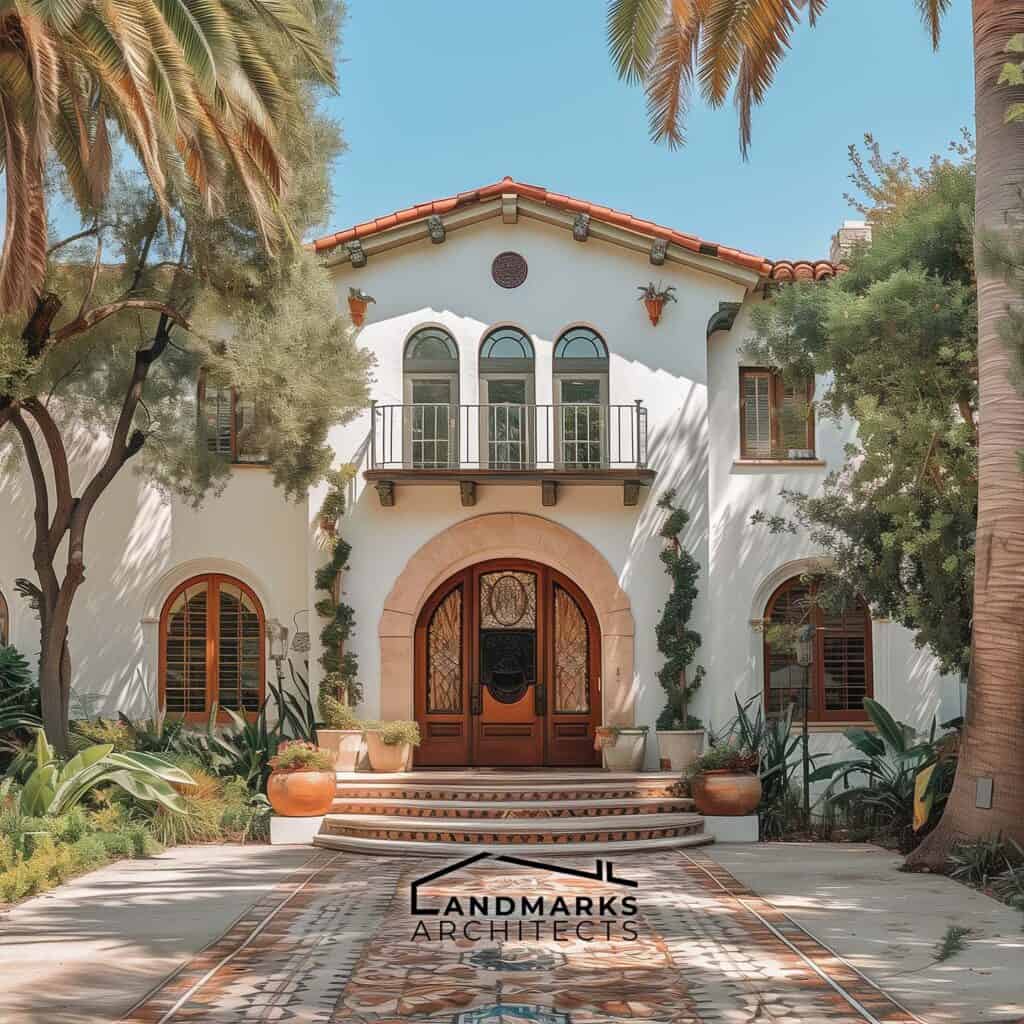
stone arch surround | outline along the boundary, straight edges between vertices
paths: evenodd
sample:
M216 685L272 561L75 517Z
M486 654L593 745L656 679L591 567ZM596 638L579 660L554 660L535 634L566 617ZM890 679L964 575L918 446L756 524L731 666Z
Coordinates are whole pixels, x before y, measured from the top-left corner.
M420 610L435 589L449 577L469 565L496 558L523 558L547 564L573 580L587 594L600 624L602 649L602 721L608 724L633 725L636 694L634 675L634 622L629 599L619 584L617 575L607 560L593 545L565 526L540 516L520 513L491 513L463 520L438 533L412 555L387 596L379 623L381 682L381 716L385 719L413 719L414 657L414 630Z

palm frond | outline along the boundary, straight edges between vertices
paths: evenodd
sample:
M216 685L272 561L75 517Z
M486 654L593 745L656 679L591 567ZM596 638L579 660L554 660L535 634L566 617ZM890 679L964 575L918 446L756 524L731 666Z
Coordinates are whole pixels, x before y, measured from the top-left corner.
M612 0L608 8L606 26L609 50L619 77L631 84L636 84L646 79L650 68L661 28L665 19L666 5L664 0Z
M916 5L930 34L933 48L937 49L940 43L942 19L952 5L952 0L915 0Z

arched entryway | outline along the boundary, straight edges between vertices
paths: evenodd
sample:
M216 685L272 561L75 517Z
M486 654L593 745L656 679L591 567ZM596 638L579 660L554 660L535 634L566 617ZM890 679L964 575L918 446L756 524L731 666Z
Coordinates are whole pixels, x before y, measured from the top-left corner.
M385 719L409 719L414 717L414 633L421 611L440 586L460 571L483 561L515 558L535 561L558 571L581 588L595 612L600 634L601 719L606 725L633 726L637 687L634 665L634 624L629 597L620 586L617 574L602 553L580 535L564 525L535 514L502 511L463 519L432 537L411 556L386 597L378 625L380 648L380 716Z
M569 577L547 565L527 559L493 559L466 567L445 580L429 597L418 616L415 632L414 707L424 740L416 754L417 766L589 766L597 763L593 733L600 720L601 638L597 617L587 596Z

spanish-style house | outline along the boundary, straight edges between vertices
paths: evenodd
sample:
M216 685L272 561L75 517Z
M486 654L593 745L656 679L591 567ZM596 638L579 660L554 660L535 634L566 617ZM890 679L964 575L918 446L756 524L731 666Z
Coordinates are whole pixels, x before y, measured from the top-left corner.
M595 727L606 724L653 726L663 703L655 627L669 587L660 559L658 496L670 488L691 519L683 542L701 565L700 594L691 624L704 638L698 660L708 672L691 710L708 724L723 726L741 700L762 693L769 713L787 706L802 683L790 649L772 649L761 624L785 619L799 603L816 552L806 536L773 536L749 522L753 510L782 511L780 489L814 490L838 464L856 424L782 415L788 405L805 408L823 381L795 389L742 355L752 309L773 287L835 274L835 262L774 261L507 177L483 188L399 210L315 241L343 308L352 289L372 298L357 338L376 357L371 408L331 436L338 463L355 466L347 510L337 529L353 549L342 589L357 616L352 648L358 655L367 717L418 720L423 736L417 767L596 766ZM210 441L235 464L227 490L198 510L162 497L129 472L117 479L93 528L91 573L73 615L77 691L95 713L146 716L157 706L202 719L214 702L248 712L260 706L268 672L267 623L317 637L313 575L324 559L317 517L324 489L292 504L275 488L244 428L257 412L242 394L220 393L195 382ZM958 682L942 677L908 631L859 607L831 619L818 614L809 714L816 749L835 749L870 695L917 727L960 712ZM37 620L12 589L17 576L31 576L31 511L16 473L0 483L0 633L30 654L38 648ZM671 301L637 301L649 281ZM658 767L652 729L646 766Z

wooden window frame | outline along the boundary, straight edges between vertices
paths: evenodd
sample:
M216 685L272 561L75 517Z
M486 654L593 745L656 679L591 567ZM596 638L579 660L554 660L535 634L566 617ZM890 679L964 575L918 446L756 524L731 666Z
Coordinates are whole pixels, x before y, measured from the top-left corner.
M792 462L814 461L817 457L816 442L816 428L813 402L815 383L813 377L807 380L807 400L808 406L805 450L812 452L812 456L793 461L782 448L780 413L783 406L785 383L784 379L778 371L762 366L740 366L738 386L740 437L740 459L752 461ZM770 451L767 456L748 452L747 445L745 406L745 382L747 377L766 377L769 382Z
M217 723L227 723L232 719L217 701L219 673L219 589L223 582L237 587L252 601L257 613L261 650L259 661L259 706L265 703L267 656L266 621L262 604L252 588L236 577L220 573L202 573L191 577L174 588L164 603L159 618L159 678L158 697L160 708L166 713L167 637L170 610L178 596L190 587L205 582L207 589L206 626L206 675L205 708L203 712L170 712L174 718L183 718L189 722L208 721L213 703L218 704ZM255 720L259 710L248 711L238 707L234 710L248 720Z
M269 462L265 455L262 459L241 459L239 455L237 428L240 392L238 388L230 387L231 400L230 417L230 454L225 452L213 452L229 459L232 466L268 468ZM199 426L201 431L207 429L205 403L206 399L207 375L204 368L199 375L197 390L198 407L197 412Z
M870 721L865 709L850 709L828 710L825 705L824 655L826 634L839 635L860 635L835 627L829 627L824 624L824 612L818 605L811 603L809 622L814 626L814 659L811 666L811 681L808 704L808 722L815 724L840 723ZM797 575L788 579L778 586L766 603L763 621L765 628L763 635L762 650L763 671L762 698L767 713L770 691L771 648L767 628L771 623L774 606L781 595L793 586L805 586L813 598L816 588L814 584L804 584ZM858 605L864 615L865 623L864 633L865 699L874 698L873 661L873 623L868 606L858 599Z

